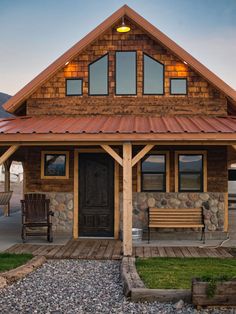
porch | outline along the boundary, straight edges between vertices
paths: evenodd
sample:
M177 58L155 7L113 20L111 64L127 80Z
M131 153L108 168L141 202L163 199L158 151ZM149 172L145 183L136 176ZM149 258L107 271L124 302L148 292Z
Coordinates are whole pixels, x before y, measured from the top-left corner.
M51 118L33 118L27 117L3 122L2 149L1 164L13 157L24 163L25 177L24 193L45 193L51 201L51 208L55 213L54 228L62 227L76 239L83 237L104 237L118 240L121 236L123 240L123 255L132 256L132 227L147 227L146 207L179 208L198 208L204 205L208 211L205 220L208 225L208 234L220 233L226 236L228 231L227 180L227 151L229 146L234 144L232 130L227 128L224 120L209 118L208 125L203 119L197 130L196 124L200 118L193 123L193 118L165 118L115 117L113 120L109 117L54 118L53 123ZM148 155L158 156L154 163L161 161L162 170L158 171L154 189L152 179L153 171L143 171L142 162ZM182 173L188 180L180 181L180 157L194 156L193 167L197 166L200 170ZM56 170L56 175L53 163L59 156L62 162ZM190 180L195 185L186 190L186 183ZM188 128L180 126L180 120L184 125L188 122ZM146 178L146 187L142 186L144 177ZM57 125L68 125L57 130ZM102 173L107 173L105 182ZM80 129L72 129L73 125ZM89 173L83 170L88 169ZM225 133L221 132L225 128Z
M107 260L119 260L122 258L123 254L122 244L120 240L97 240L83 239L81 240L69 240L65 245L41 244L15 244L4 252L13 253L30 253L36 256L44 256L49 259L84 259ZM200 247L199 243L194 242L196 246L161 246L156 243L149 246L147 244L141 243L138 245L133 244L132 256L145 258L154 257L179 257L183 258L196 257L194 258L202 257L225 258L229 258L233 256L228 252L227 248L220 247L216 248L206 247Z

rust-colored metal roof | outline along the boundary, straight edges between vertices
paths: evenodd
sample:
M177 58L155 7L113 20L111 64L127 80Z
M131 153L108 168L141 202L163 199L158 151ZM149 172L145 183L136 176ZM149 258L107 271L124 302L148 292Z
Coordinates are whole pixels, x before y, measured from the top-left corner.
M193 116L195 117L175 116L154 117L150 116L120 116L98 115L96 116L63 117L61 116L47 116L21 117L0 119L0 134L147 134L151 133L155 134L170 133L183 134L181 133L200 134L208 134L212 133L216 134L221 133L232 133L236 135L236 117L229 116L225 117Z
M126 15L148 33L156 40L160 42L182 60L188 63L188 65L201 75L208 81L220 90L227 96L236 102L236 91L227 84L192 56L167 36L132 9L126 5L124 5L114 13L76 44L56 60L11 98L3 106L5 110L13 114L27 98L41 85L48 79L54 75L57 71L64 67L66 62L71 61L74 57L108 29L123 17Z

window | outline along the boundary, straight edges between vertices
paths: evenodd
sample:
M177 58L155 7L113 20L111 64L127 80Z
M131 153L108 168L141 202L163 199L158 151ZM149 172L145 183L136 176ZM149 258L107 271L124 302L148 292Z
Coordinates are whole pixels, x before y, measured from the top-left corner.
M152 154L154 155L149 155L144 159L142 160L141 169L142 191L166 191L166 155L164 154Z
M108 53L100 58L89 65L89 95L98 95L96 96L103 95L108 95Z
M69 96L77 96L82 95L82 91L83 83L82 79L76 78L69 78L71 79L66 79L66 95Z
M69 177L69 152L59 151L43 151L41 154L41 178L44 179L68 179Z
M173 95L187 95L187 79L185 78L173 78L171 79L170 80L170 94Z
M143 56L143 94L147 94L152 95L150 94L163 95L164 93L164 65L159 62L153 58L145 54Z
M124 52L116 52L116 86L115 91L116 89L116 95L136 95L136 88L137 83L136 72L136 52L132 51L128 51Z
M177 189L181 192L189 191L196 192L203 192L203 155L201 154L179 154L178 157L178 185L179 189Z

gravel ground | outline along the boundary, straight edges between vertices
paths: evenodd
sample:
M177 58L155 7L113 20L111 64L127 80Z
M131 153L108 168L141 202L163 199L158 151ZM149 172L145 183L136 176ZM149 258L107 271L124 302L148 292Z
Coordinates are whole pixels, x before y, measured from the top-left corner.
M120 313L139 314L150 313L171 314L176 313L180 314L185 313L224 313L231 314L236 313L236 311L228 309L223 310L215 309L197 312L191 305L185 305L179 310L176 309L174 304L163 304L155 302L151 303L132 303L123 297L122 288L122 284L120 278L120 263L116 261L89 261L67 260L61 260L59 261L49 261L40 268L25 278L10 286L0 292L0 314L28 313L50 313L54 314L87 313Z

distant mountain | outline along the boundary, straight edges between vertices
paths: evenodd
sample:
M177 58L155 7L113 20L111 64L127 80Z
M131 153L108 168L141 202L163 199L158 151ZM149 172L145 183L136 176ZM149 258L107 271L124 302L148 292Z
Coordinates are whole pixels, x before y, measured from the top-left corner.
M11 96L7 94L0 92L0 118L11 117L12 117L12 115L8 113L4 110L2 106L3 106L3 105Z

